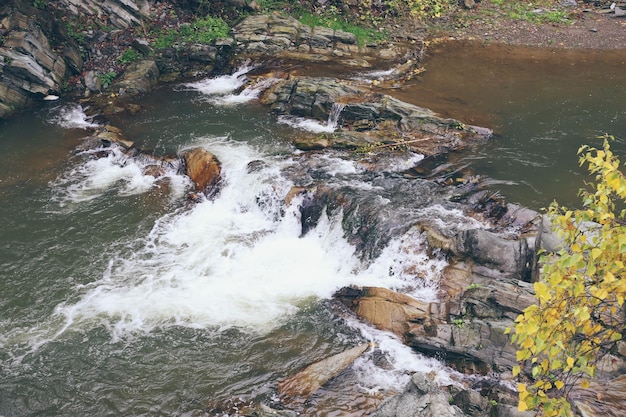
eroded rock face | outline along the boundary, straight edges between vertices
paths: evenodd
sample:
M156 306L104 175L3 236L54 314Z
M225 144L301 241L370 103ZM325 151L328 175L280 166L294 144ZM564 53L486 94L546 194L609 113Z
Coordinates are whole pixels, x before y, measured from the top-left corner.
M248 17L235 27L233 31L237 45L236 49L239 54L249 57L270 55L276 58L295 60L321 62L325 61L358 67L370 67L375 60L385 59L391 61L401 59L411 53L415 46L390 43L383 45L359 45L356 36L347 32L321 27L310 27L301 23L294 18L274 14L269 15L257 15Z
M4 118L33 101L50 94L58 94L61 90L68 68L63 58L52 46L35 18L27 15L27 10L23 12L10 3L0 6L0 36L3 40L0 44L0 118Z
M91 16L99 19L111 26L118 28L126 28L140 23L142 19L149 16L150 4L149 0L57 0L58 6L65 8L70 13L74 15L82 15Z

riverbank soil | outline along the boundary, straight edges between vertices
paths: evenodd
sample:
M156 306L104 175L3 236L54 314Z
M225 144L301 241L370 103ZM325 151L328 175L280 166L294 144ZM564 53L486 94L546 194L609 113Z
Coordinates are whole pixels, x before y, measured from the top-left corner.
M430 29L433 37L450 37L458 39L475 40L491 43L499 43L540 47L598 49L626 49L626 15L620 15L619 10L626 9L626 2L615 2L619 13L615 13L616 8L610 9L611 2L576 2L575 6L565 6L555 2L555 10L567 17L566 21L553 23L533 21L520 17L515 18L515 13L506 10L500 1L482 0L469 10L460 11L452 16L446 16L433 23ZM547 10L536 9L535 15L540 18L542 13L551 13Z

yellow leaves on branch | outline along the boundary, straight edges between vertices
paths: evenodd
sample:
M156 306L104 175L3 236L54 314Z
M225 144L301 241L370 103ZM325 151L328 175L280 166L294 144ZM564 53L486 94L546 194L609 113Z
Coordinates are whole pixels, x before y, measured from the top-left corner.
M516 358L521 364L513 368L514 376L520 375L524 369L529 372L530 384L519 383L519 411L539 410L542 416L571 416L571 408L567 400L567 392L578 380L583 387L589 384L588 378L594 375L596 362L621 339L625 324L623 307L626 296L626 276L624 268L626 261L626 209L616 213L616 205L624 206L626 202L626 178L620 171L620 162L610 150L609 137L605 135L602 150L583 146L579 151L581 165L587 164L589 172L596 177L589 190L581 191L584 209L570 210L553 203L547 213L563 242L563 249L556 253L541 255L541 279L534 283L536 303L525 309L516 320L511 338L518 347Z

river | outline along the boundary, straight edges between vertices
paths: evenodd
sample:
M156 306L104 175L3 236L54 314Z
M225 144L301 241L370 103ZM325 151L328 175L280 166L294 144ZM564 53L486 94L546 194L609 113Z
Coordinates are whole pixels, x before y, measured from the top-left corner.
M0 124L0 210L3 214L0 260L0 416L217 415L218 404L234 399L276 402L276 381L309 363L365 341L376 344L391 366L380 368L371 352L356 362L352 370L359 385L335 407L353 408L365 398L376 399L403 387L411 371L434 370L442 381L452 373L439 362L413 353L391 337L351 319L326 300L344 285L375 285L404 290L423 300L435 300L443 258L427 256L421 234L412 230L385 243L375 259L364 259L344 237L340 218L323 217L314 229L302 237L297 202L285 207L284 197L295 182L284 173L301 164L315 164L315 174L338 186L348 186L372 199L403 207L412 204L405 196L393 197L356 162L329 154L307 160L289 144L295 128L276 119L254 100L254 93L230 95L244 73L233 76L163 87L140 100L145 110L135 117L111 120L141 148L163 156L201 145L217 155L223 165L224 185L218 197L191 206L184 197L190 183L173 169L157 179L143 172L143 162L116 151L101 159L71 151L94 124L75 104L54 102ZM397 96L470 123L496 126L497 135L487 146L451 155L449 161L491 179L491 188L513 201L538 209L554 198L572 204L584 173L576 165L576 149L604 132L615 134L617 154L623 151L626 128L626 87L622 80L625 56L612 54L536 52L524 49L460 44L432 50L426 72ZM444 201L433 200L413 208L414 215L449 223L454 228L485 227ZM390 173L408 170L421 159L417 154L389 165ZM249 169L251 161L260 161L256 169Z

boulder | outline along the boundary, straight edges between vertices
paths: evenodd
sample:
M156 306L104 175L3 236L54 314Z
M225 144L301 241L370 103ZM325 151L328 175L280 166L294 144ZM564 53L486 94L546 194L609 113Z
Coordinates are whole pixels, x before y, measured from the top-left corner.
M185 173L191 180L194 184L196 192L203 193L208 196L212 195L217 192L217 187L221 177L221 163L214 155L205 149L201 148L195 148L182 153L182 157L185 169Z
M155 62L151 60L142 60L131 63L126 70L121 81L114 83L110 88L121 92L134 94L141 93L146 93L152 90L157 83L159 79L160 72Z
M413 323L426 323L430 325L434 322L441 322L441 318L445 317L445 312L439 310L441 306L437 304L421 302L410 296L379 287L366 287L362 288L345 288L336 293L335 297L340 300L361 318L371 323L379 329L389 331L403 338Z

